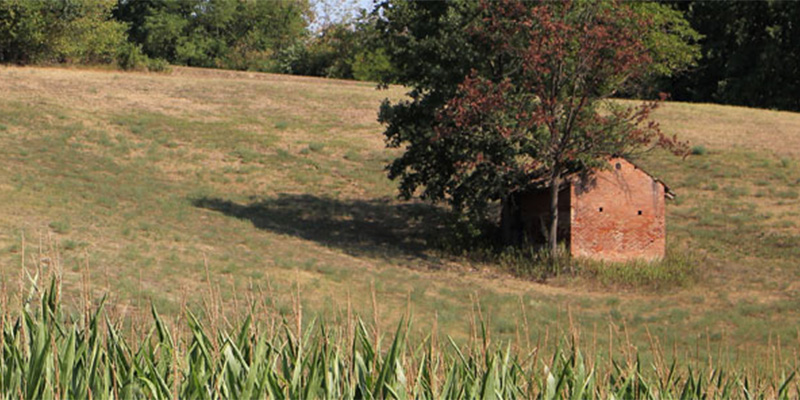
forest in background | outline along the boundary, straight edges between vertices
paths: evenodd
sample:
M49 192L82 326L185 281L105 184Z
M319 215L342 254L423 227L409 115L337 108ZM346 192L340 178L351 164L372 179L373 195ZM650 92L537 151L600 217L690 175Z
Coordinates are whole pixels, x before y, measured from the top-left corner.
M160 71L176 65L294 74L392 83L396 66L387 57L387 43L380 31L381 9L392 2L376 2L375 9L345 14L355 16L316 24L313 3L307 0L261 1L221 0L188 0L179 2L162 0L1 0L0 5L0 62L20 64L111 64L123 69ZM794 95L799 89L796 77L800 71L800 5L796 2L768 1L754 2L666 2L688 25L673 23L666 26L693 36L700 54L697 64L682 72L646 84L641 90L626 95L634 97L651 97L660 92L670 93L673 100L727 104L787 110L800 110L800 100ZM449 2L455 8L472 0Z

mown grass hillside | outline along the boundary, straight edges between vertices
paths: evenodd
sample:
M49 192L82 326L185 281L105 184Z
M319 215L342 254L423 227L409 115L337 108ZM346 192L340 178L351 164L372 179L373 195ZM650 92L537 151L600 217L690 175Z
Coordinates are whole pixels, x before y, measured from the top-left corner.
M334 322L350 309L386 327L413 313L419 334L433 326L461 341L473 337L477 315L486 319L493 339L542 340L572 323L602 343L609 329L629 334L633 342L644 344L653 336L664 346L701 359L712 348L730 348L730 355L752 358L778 343L797 343L800 298L800 114L718 106L667 103L655 113L664 130L691 142L696 153L683 160L655 152L636 161L670 184L679 197L668 205L668 239L671 254L690 259L697 273L663 285L665 272L593 266L591 273L559 276L543 284L513 277L501 267L443 251L432 244L450 233L438 208L395 200L395 190L382 168L397 153L385 149L375 112L383 98L401 99L403 88L377 91L372 84L272 75L176 68L171 74L141 74L101 71L4 67L0 69L0 264L7 293L13 303L24 251L27 268L48 263L40 249L52 245L64 268L65 296L76 296L85 272L94 294L110 293L109 311L124 317L147 311L151 301L165 315L178 315L184 307L201 307L216 292L226 312L233 312L246 298L263 297L276 312L290 315L298 298L306 316L321 315Z

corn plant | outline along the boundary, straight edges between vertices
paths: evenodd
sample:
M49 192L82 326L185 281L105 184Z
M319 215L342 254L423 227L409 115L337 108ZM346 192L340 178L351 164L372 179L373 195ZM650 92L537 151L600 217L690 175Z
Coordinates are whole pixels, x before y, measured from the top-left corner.
M0 369L0 394L7 399L329 399L682 399L712 398L731 399L787 399L800 397L793 370L774 380L710 367L696 369L673 362L668 366L644 365L636 356L601 366L583 353L575 340L565 340L547 359L538 356L538 348L526 354L508 344L501 346L462 347L449 338L441 350L431 337L415 341L409 339L410 322L401 322L384 349L361 320L357 320L351 333L316 321L295 332L284 320L274 332L263 331L250 315L233 328L209 329L195 313L187 312L185 325L172 329L153 307L149 323L140 339L122 333L120 322L112 320L104 310L105 302L75 318L62 311L59 285L54 278L47 289L38 293L38 301L26 301L18 312L3 309Z

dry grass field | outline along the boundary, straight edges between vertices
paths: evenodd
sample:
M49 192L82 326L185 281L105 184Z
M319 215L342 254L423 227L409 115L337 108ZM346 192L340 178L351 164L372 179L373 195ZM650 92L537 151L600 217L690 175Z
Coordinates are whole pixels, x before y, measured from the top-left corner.
M13 300L23 254L31 267L43 253L59 255L69 296L77 296L85 270L95 296L109 293L112 312L128 317L152 303L164 314L178 314L183 307L199 307L216 290L226 313L233 313L250 298L262 298L278 313L293 314L293 299L299 296L304 314L334 321L349 309L388 328L409 312L415 316L415 329L422 335L433 326L461 341L473 336L475 318L486 318L494 340L543 340L573 324L602 346L610 330L646 348L654 336L662 346L700 359L724 348L726 356L755 359L776 347L796 356L800 344L800 114L711 105L666 103L654 114L664 130L692 143L695 154L683 160L656 152L637 161L670 184L679 197L668 205L668 240L672 256L684 256L692 262L697 275L672 285L661 285L641 267L626 270L596 265L593 274L562 275L543 284L513 277L502 268L434 249L431 240L448 233L438 220L441 210L424 204L397 202L393 183L386 179L383 167L396 153L385 149L375 111L383 98L401 99L403 88L377 91L372 84L275 75L177 68L169 75L62 69L0 67L0 265L5 293Z

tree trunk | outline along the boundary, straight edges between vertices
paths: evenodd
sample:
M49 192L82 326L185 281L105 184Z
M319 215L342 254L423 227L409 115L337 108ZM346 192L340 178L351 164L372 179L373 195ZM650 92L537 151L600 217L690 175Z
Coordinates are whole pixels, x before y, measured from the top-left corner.
M519 246L521 243L521 226L519 200L517 194L510 194L502 199L502 205L500 229L501 229L500 236L502 246Z
M561 180L560 175L556 173L554 173L551 178L550 183L551 198L550 199L550 227L548 235L548 241L551 257L555 257L558 247L558 204L559 188Z

